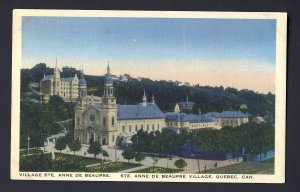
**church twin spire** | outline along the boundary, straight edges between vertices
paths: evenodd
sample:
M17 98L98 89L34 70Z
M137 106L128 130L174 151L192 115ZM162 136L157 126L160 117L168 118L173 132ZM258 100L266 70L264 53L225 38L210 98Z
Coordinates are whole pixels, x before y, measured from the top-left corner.
M146 94L144 89L144 92L142 100L142 105L145 106L147 105L147 99ZM152 94L152 104L155 104L155 101L154 94Z

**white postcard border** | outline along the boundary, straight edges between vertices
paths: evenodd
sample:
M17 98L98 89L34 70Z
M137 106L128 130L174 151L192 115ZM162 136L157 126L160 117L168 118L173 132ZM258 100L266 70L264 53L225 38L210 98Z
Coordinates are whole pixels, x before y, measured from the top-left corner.
M18 9L13 11L13 31L12 76L12 101L11 105L12 109L11 118L11 179L22 180L60 180L83 181L127 181L150 182L224 182L229 183L233 182L240 183L285 183L285 165L286 105L286 55L287 27L287 13L263 12L220 12L174 11L130 11L84 10L40 10ZM63 172L50 172L34 173L26 172L27 176L21 176L19 170L19 151L20 135L19 131L20 121L20 82L22 30L22 16L38 16L73 17L140 17L163 18L210 18L255 19L276 19L277 23L276 40L276 63L275 118L275 168L273 175L244 174L187 174L138 174L132 173L128 174L122 173L102 173L110 175L108 177L95 177L85 176L90 173L72 173L74 177L58 177ZM164 175L178 175L178 177L186 176L186 178L162 178ZM190 178L190 176L195 177L211 175L214 179L196 178ZM150 178L134 178L134 175L147 176ZM225 176L229 178L216 178L217 176L221 177Z

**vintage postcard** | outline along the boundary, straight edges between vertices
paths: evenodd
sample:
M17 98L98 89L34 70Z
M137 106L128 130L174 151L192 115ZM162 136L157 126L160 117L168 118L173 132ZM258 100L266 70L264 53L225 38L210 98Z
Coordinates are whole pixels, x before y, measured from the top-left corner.
M285 132L286 110L286 35L287 13L205 12L140 11L33 10L14 10L13 17L12 106L11 149L11 179L24 180L126 181L147 182L225 182L254 183L285 183Z

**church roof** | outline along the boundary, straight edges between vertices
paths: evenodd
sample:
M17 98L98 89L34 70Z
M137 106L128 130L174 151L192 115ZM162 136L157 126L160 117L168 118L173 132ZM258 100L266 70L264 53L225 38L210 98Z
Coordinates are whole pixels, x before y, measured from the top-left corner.
M172 121L189 122L193 123L200 122L213 122L214 120L213 118L205 115L201 115L189 114L184 113L168 112L169 113L165 113L165 117L166 121Z
M147 103L147 105L143 106L142 104L134 105L118 105L118 119L122 120L129 119L157 119L166 117L163 114L156 104L151 103Z
M60 80L64 82L72 82L74 78L75 77L69 77L67 78L61 78Z
M104 78L104 83L113 83L113 79L111 75L110 74L106 74L106 76Z
M91 105L93 108L99 111L101 108L101 104L99 103L95 103Z
M247 118L247 115L246 115L240 111L224 111L220 113L218 112L210 112L205 115L211 117L216 118Z
M53 79L53 75L47 75L49 76L45 76L41 81L45 81Z
M82 77L79 81L79 84L86 84L86 80L83 78Z

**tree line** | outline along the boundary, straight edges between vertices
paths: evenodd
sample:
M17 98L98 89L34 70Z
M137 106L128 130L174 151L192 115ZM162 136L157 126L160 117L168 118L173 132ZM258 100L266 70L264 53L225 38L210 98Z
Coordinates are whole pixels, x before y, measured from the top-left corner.
M173 151L185 143L186 140L190 137L188 133L187 132L183 130L180 134L177 134L173 131L168 129L164 129L160 132L161 131L153 131L149 133L147 131L139 130L136 134L131 137L132 145L132 147L135 151L148 153L167 154Z
M143 78L139 80L127 74L128 82L120 81L115 81L114 85L117 102L120 103L135 104L140 102L145 89L149 101L153 93L155 96L156 102L162 111L173 111L176 102L185 101L188 94L189 100L195 102L195 104L192 113L198 113L200 107L202 113L214 111L233 110L239 110L241 105L248 106L242 109L243 111L253 115L260 115L262 116L269 115L274 117L275 109L275 95L270 93L266 94L258 93L247 89L239 90L228 87L229 88L206 86L202 86L198 84L194 86L179 86L178 82L168 81L163 80L159 81ZM21 69L21 92L24 93L28 90L28 83L31 81L38 82L42 79L44 74L48 75L53 74L53 68L49 68L43 62L30 69ZM97 96L102 96L103 92L103 76L93 76L85 75L88 88L88 93ZM61 77L70 77L76 75L74 74L80 75L80 71L72 67L62 67Z
M75 105L70 103L65 103L61 97L57 96L51 96L48 103L37 103L30 101L21 101L20 114L20 148L26 148L28 142L27 138L30 137L30 147L39 147L43 146L44 139L49 136L55 134L56 134L63 130L57 122L62 121L68 119L74 119L74 113L73 109ZM73 128L73 120L71 120L72 125L69 126ZM73 130L67 130L72 131Z
M133 142L132 147L135 151L152 154L168 155L180 148L179 147L184 145L187 140L192 140L198 151L207 152L227 152L241 154L243 150L245 154L257 154L265 152L269 150L274 150L275 128L272 124L268 124L246 123L248 124L243 124L237 127L225 127L219 130L217 129L201 129L188 133L184 129L180 134L176 134L173 130L163 129L162 132L157 131L149 133L145 131L139 130L138 133L132 136L131 141Z
M275 128L272 124L268 124L246 123L248 124L243 124L237 127L224 127L220 130L212 129L201 129L193 133L193 141L196 145L199 151L229 152L241 154L243 150L246 154L257 154L265 152L269 150L274 150L275 138Z

